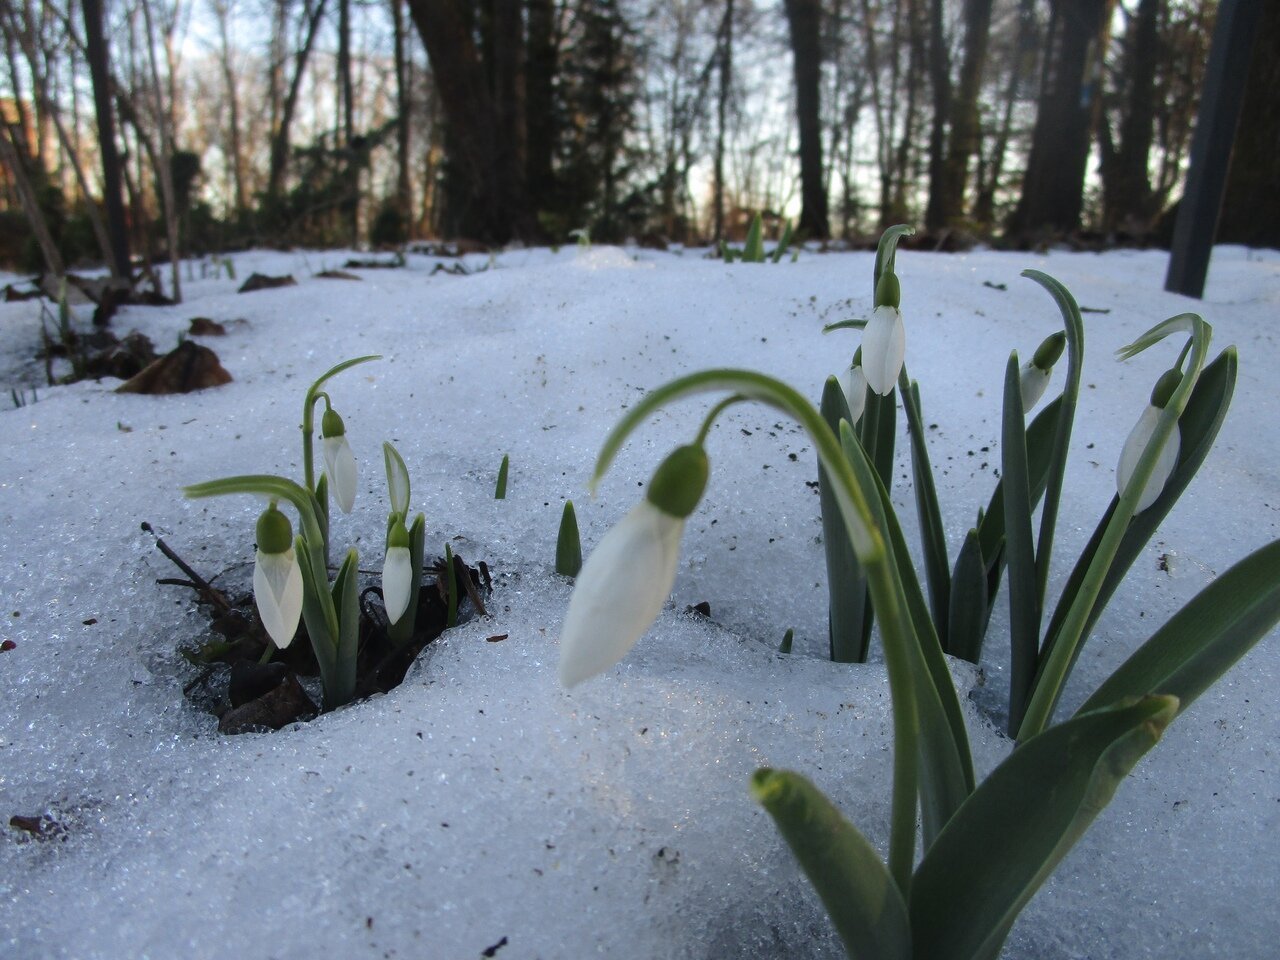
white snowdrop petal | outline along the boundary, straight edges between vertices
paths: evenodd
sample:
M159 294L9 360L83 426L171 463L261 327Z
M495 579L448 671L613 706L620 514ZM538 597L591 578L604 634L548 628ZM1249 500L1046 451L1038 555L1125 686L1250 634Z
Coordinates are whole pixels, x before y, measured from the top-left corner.
M382 574L382 586L384 602L389 621L393 624L399 621L407 609L409 604L412 582L412 563L409 549L404 547L390 547L386 553Z
M334 437L327 437L322 440L323 455L329 480L329 489L342 512L349 513L352 509L356 492L357 480L357 471L354 457L345 434Z
M1148 405L1127 438L1121 453L1116 475L1118 495L1122 497L1126 487L1133 476L1138 463L1152 438L1162 411L1154 406ZM1180 449L1180 429L1176 426L1159 457L1135 508L1135 515L1150 507L1161 493L1176 465Z
M861 365L851 365L846 374L844 386L845 393L850 412L850 419L851 425L856 425L863 415L866 399L867 381Z
M1029 360L1021 367L1020 385L1022 404L1024 412L1031 410L1039 401L1043 395L1051 378L1052 370L1042 370Z
M600 542L579 573L561 632L560 681L568 688L604 671L620 661L661 612L674 584L684 520L668 515L645 499L630 511Z
M283 553L271 553L257 552L253 581L255 602L267 633L278 648L283 649L290 644L296 632L303 605L303 586L301 573L292 547Z
M891 306L883 305L875 308L872 317L865 327L862 344L862 366L869 387L881 396L888 395L894 388L905 358L905 331L900 310Z

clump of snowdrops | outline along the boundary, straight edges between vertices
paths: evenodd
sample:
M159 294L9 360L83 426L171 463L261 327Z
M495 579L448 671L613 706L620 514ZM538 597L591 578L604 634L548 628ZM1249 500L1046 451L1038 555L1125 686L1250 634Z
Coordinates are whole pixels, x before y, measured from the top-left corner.
M674 585L683 528L702 497L711 470L704 443L715 418L734 403L761 402L796 420L817 448L828 538L837 531L850 556L831 570L862 605L845 612L839 638L833 601L832 642L864 648L871 610L879 626L892 702L895 741L888 862L810 781L794 771L761 769L751 778L752 793L769 812L823 901L850 957L872 960L990 960L997 955L1018 914L1167 726L1280 620L1280 540L1255 552L1222 575L1155 632L1068 720L1051 722L1067 675L1105 601L1204 457L1229 403L1237 359L1232 347L1208 364L1211 328L1190 313L1158 324L1119 353L1127 359L1177 334L1187 338L1119 455L1117 494L1065 587L1043 643L1037 643L1051 546L1080 374L1084 330L1077 305L1062 285L1042 273L1026 272L1056 299L1066 326L1065 335L1046 338L1027 366L1010 357L1004 388L1003 479L969 535L948 581L939 514L921 428L918 388L904 374L905 330L894 264L897 240L910 230L894 227L883 239L875 262L875 305L846 392L829 380L822 413L793 387L760 373L731 369L706 370L659 387L629 411L606 439L595 465L594 487L633 430L663 406L694 395L720 394L694 439L659 464L642 500L599 544L579 573L561 633L560 679L570 687L615 665L656 618ZM1013 634L1017 749L981 782L976 780L960 704L944 653L978 656L996 586L1007 568ZM910 429L930 600L926 600L890 499L895 387L901 391ZM1039 401L1066 341L1068 385L1028 428L1024 412ZM1034 506L1044 496L1038 541L1032 534Z
M334 409L323 384L343 371L380 357L366 355L339 363L316 380L305 393L302 421L303 483L275 475L240 475L188 486L183 493L192 498L237 494L258 495L268 502L255 527L257 547L253 582L255 602L264 627L274 647L283 649L293 641L300 619L304 621L321 674L324 709L330 710L349 702L355 694L360 614L356 549L347 550L332 583L329 577L329 498L344 512L351 512L356 492L357 466L341 416ZM382 444L390 505L386 531L382 591L392 645L401 646L412 638L424 558L425 516L420 513L409 522L410 477L403 459L390 443ZM323 401L320 429L323 469L317 480L314 451L315 413ZM281 503L294 508L300 530L296 535Z

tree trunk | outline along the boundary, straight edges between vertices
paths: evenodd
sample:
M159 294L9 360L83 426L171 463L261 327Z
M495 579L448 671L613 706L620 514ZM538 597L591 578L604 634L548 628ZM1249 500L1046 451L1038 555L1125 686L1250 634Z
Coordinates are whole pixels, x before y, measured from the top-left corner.
M1135 18L1125 31L1122 103L1119 146L1104 167L1104 227L1109 230L1122 229L1141 234L1148 230L1157 211L1153 209L1149 167L1149 158L1154 135L1155 107L1155 77L1159 54L1159 24L1163 0L1141 0Z
M220 44L220 58L228 109L228 138L233 189L234 218L239 222L246 212L248 197L246 181L244 152L241 140L238 87L231 60L231 49L228 30L229 12L226 0L215 0L214 11L218 21Z
M99 150L103 177L103 194L111 243L111 254L108 264L113 280L128 285L130 281L130 261L126 219L122 193L122 171L115 139L115 127L111 96L109 63L103 28L103 13L101 0L82 0L82 11L85 28L86 55L90 71L97 117Z
M13 127L7 123L0 121L0 160L10 170L15 190L41 252L49 273L57 277L65 275L65 266L56 244L53 239L27 174L28 157L23 155L26 147L14 143L15 135Z
M449 212L457 232L484 242L504 243L514 238L535 239L536 227L523 186L523 160L515 143L501 143L500 114L488 87L485 67L470 31L465 0L407 0L411 14L426 47L448 130L450 159L458 188L450 199L464 208ZM494 0L499 5L516 5L517 0Z
M952 112L952 95L948 46L943 20L943 0L930 0L929 51L929 72L933 98L933 113L930 131L928 168L929 172L929 195L925 219L926 227L931 230L939 230L946 226L954 203L948 195L950 183L945 174L946 160L946 135Z
M714 160L713 203L713 243L717 244L725 238L724 179L724 158L726 141L728 109L732 86L733 15L734 0L727 0L719 36L717 118Z
M1218 243L1233 243L1280 248L1280 113L1276 108L1275 95L1280 86L1280 3L1263 4L1250 63L1246 91L1236 135L1216 239Z
M359 245L359 186L360 164L359 151L355 143L354 120L354 96L351 65L351 45L350 0L338 0L338 45L336 61L339 101L339 122L341 154L345 159L345 175L346 191L341 201L340 208L345 219L349 240L353 247Z
M1053 0L1051 21L1038 108L1020 202L1010 222L1009 233L1023 237L1042 232L1073 232L1079 228L1083 204L1083 187L1094 122L1098 109L1103 56L1116 0Z
M810 238L825 239L829 237L827 199L824 187L820 109L820 83L822 54L820 25L821 7L820 0L785 0L785 9L789 25L796 90L796 101L800 148L802 210L798 227L800 233Z
M405 45L405 28L403 12L403 0L389 0L393 18L394 66L396 77L397 118L396 123L397 149L397 206L404 218L407 239L412 239L414 219L410 160L411 122L411 94Z
M940 212L944 225L953 226L963 218L965 210L964 200L968 178L970 158L978 155L981 136L981 128L978 102L986 60L993 0L966 0L964 53L959 78L959 87L952 105L950 138L944 173L943 205Z
M290 79L288 89L281 104L278 122L271 139L267 188L266 193L270 201L277 202L282 199L289 156L290 130L301 89L301 83L327 0L317 0L308 19L303 43L295 54L294 73Z
M557 68L557 52L555 30L555 0L528 0L528 20L525 81L526 180L531 210L536 214L549 209L553 202L554 187L553 174L553 157L556 138L554 116L554 85Z

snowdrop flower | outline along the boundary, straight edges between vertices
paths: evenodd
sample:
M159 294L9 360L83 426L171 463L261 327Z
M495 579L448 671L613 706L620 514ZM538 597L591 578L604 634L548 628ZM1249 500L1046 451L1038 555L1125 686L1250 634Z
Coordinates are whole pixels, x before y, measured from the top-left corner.
M303 581L294 550L292 527L287 517L278 509L273 501L259 518L256 533L258 547L253 578L255 602L265 629L276 646L282 650L289 645L296 631L303 605Z
M694 511L705 489L709 468L705 451L698 445L679 447L656 470L644 499L607 534L587 560L578 575L561 633L560 682L569 688L604 671L620 661L658 616L673 587L678 563L680 541L687 517Z
M329 407L322 417L322 450L330 488L342 512L349 513L352 509L356 491L357 480L356 463L345 433L345 426L340 416Z
M862 367L868 386L882 397L893 391L904 361L905 351L905 331L899 306L900 288L895 274L886 272L881 277L876 290L876 306L864 329L861 351L863 358Z
M1043 395L1051 378L1053 367L1061 356L1065 345L1065 333L1058 332L1045 339L1037 349L1032 359L1021 367L1020 385L1023 410L1028 411L1036 405Z
M382 587L384 603L389 622L394 624L404 615L409 603L413 577L409 535L402 518L397 516L389 531L382 575Z
M1151 401L1130 433L1123 447L1116 472L1118 496L1122 497L1134 474L1138 463L1149 445L1163 410L1181 379L1181 371L1172 368L1161 377L1151 395ZM1180 426L1175 423L1174 429L1163 448L1134 510L1135 515L1150 507L1160 495L1176 465L1180 450Z
M861 349L859 349L853 359L851 366L847 371L843 386L850 413L850 425L856 425L863 415L866 400L867 380L861 364Z

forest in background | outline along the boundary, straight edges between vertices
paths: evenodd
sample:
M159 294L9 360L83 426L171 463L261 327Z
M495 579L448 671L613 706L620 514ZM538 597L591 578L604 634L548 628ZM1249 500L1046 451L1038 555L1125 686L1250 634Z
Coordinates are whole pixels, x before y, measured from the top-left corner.
M1171 209L1181 191L1217 5L1213 0L411 0L8 0L0 9L4 62L0 69L0 261L58 275L70 264L104 261L121 277L136 256L148 262L256 245L399 245L420 238L460 238L485 244L565 242L576 229L601 242L704 243L739 236L757 210L776 231L790 217L803 238L856 243L897 221L921 224L938 245L963 246L978 238L1018 245L1084 237L1101 242L1168 242ZM1278 5L1268 2L1262 20L1219 238L1254 243L1276 243ZM176 266L170 294L181 297Z

